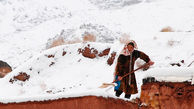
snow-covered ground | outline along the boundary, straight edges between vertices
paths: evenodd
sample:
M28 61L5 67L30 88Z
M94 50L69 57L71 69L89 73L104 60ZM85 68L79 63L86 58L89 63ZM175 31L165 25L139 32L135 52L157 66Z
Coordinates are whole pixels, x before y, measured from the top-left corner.
M99 50L109 47L114 51L118 52L122 49L123 45L119 43L119 38L127 34L132 39L137 42L138 49L148 54L155 63L147 72L139 71L136 72L139 92L143 77L154 75L159 79L166 78L165 74L171 75L173 81L175 76L178 74L178 81L192 80L194 71L194 62L189 68L188 66L194 59L194 0L135 0L40 0L0 0L0 60L5 61L12 66L14 70L4 78L0 79L0 102L16 102L30 100L36 100L53 99L65 97L89 95L114 96L113 89L99 89L98 87L104 82L112 82L115 63L109 67L106 62L109 56L93 59L87 59L77 52L78 48L83 48L87 43L69 44L46 50L49 41L60 35L66 41L78 38L82 39L84 33L90 33L96 36L96 42L89 44ZM30 77L29 81L23 82L16 81L12 84L8 81L15 75L22 71L27 73ZM174 32L160 32L162 28L170 26ZM173 63L180 63L182 68L170 65ZM55 58L49 58L44 55L55 54ZM66 55L62 56L63 50L67 51ZM131 98L132 99L139 96L140 92ZM49 67L52 62L56 63Z

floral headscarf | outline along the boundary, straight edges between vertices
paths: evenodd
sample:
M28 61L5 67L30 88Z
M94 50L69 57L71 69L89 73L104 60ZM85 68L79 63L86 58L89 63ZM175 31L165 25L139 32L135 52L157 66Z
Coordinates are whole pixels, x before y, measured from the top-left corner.
M126 43L120 54L122 54L126 56L130 55L130 53L127 48L127 46L129 43L133 43L134 45L134 49L138 49L137 46L136 42L133 40L131 40L127 43Z

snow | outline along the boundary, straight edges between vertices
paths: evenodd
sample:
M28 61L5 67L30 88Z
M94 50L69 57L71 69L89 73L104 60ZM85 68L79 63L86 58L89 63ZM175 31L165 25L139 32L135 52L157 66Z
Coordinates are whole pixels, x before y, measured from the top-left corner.
M169 81L176 82L189 81L193 83L194 64L188 67L194 60L194 5L194 1L190 0L121 0L108 0L104 1L92 0L20 0L0 0L0 7L0 59L8 63L13 69L13 71L0 80L0 102L5 103L15 102L36 101L91 95L118 98L114 94L113 88L99 89L98 87L104 83L111 83L113 80L113 73L116 62L111 66L107 65L106 61L113 51L119 53L124 45L119 42L119 38L125 35L129 35L129 38L136 41L139 50L148 54L155 63L148 71L135 71L139 93L132 96L130 100L140 96L142 81L143 78L153 76L159 81ZM97 38L96 42L90 43L81 43L64 45L53 48L47 50L48 41L60 35L67 41L76 38L82 39L84 33L93 33ZM86 58L77 52L79 48L84 48L88 44L99 51L99 52L107 48L111 48L108 56L100 57L93 59ZM31 78L27 81L23 82L19 81L14 81L12 85L9 80L20 73L18 72L26 72ZM170 26L175 32L159 32L164 28ZM180 67L170 65L173 63L180 63ZM46 57L51 54L56 56L53 58ZM63 51L67 52L65 56L62 56ZM119 98L124 99L123 95ZM63 30L64 34L60 34ZM52 61L55 64L51 65ZM117 53L116 58L119 57ZM141 62L139 59L137 62Z
M148 77L155 77L156 80L159 81L177 82L182 82L186 81L190 82L193 81L194 69L194 68L182 67L174 67L172 68L154 68L149 70L144 74L145 78Z

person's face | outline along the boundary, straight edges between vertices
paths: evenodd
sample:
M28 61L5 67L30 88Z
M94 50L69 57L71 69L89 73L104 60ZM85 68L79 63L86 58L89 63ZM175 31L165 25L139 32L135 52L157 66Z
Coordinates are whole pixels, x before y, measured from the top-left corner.
M128 45L127 48L130 53L132 53L134 51L134 47L132 45Z

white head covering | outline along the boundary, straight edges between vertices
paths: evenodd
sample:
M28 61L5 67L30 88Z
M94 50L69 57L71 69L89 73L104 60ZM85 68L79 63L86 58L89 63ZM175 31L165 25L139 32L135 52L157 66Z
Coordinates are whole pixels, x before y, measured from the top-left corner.
M129 43L133 43L134 45L134 49L138 49L137 46L136 42L133 40L129 40L124 46L124 47L121 52L120 54L122 54L126 56L130 55L130 53L127 48L127 46Z

